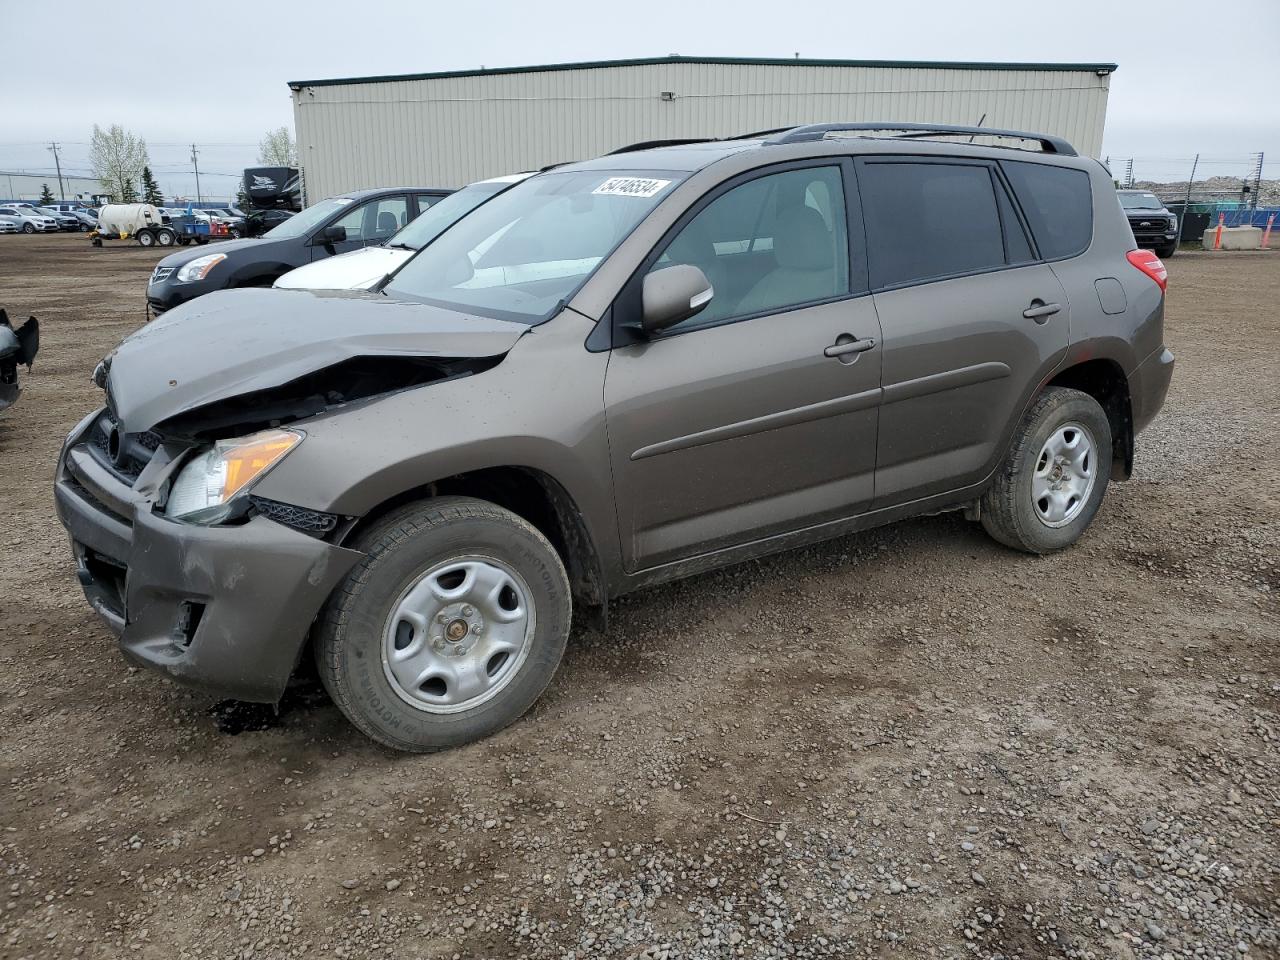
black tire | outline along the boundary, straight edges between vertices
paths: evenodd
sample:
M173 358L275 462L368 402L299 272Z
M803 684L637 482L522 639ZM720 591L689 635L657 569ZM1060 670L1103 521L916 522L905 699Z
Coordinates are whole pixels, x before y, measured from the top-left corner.
M1078 540L1095 516L1105 496L1112 466L1112 433L1106 414L1094 398L1080 391L1061 387L1049 387L1037 398L1022 421L1006 460L981 500L981 521L987 532L996 540L1009 547L1031 553L1044 554L1065 548ZM1061 427L1073 424L1084 426L1093 442L1090 467L1093 483L1076 508L1072 508L1060 526L1052 526L1042 518L1032 492L1033 480L1047 443Z
M172 229L166 228L160 228L155 231L155 235L158 245L167 247L173 245L177 239L176 234Z
M156 235L149 229L142 229L137 233L136 238L140 246L148 248L156 244Z
M184 237L178 237L177 241L178 245L186 247L190 242L190 238Z
M571 623L570 588L563 564L554 547L535 527L513 513L488 502L464 497L442 497L415 503L386 517L359 539L357 546L366 555L331 596L317 630L315 653L318 672L333 701L356 727L373 739L396 750L429 752L465 744L495 733L521 716L546 689L563 655ZM497 693L471 708L451 713L436 713L411 705L389 681L383 661L383 642L388 620L405 591L434 566L459 556L493 557L517 572L528 588L534 626L527 640L527 654Z
M1168 245L1154 247L1154 253L1163 260L1172 257L1177 251L1178 245L1175 243Z
M91 241L92 246L100 248L103 246L102 240L98 237L94 237Z
M33 234L36 232L33 224L29 223L24 223L22 227L22 231L27 234Z
M79 232L89 232L92 228L87 224L81 223L78 228Z
M203 236L198 235L193 238L196 245L205 245L207 242L207 238Z

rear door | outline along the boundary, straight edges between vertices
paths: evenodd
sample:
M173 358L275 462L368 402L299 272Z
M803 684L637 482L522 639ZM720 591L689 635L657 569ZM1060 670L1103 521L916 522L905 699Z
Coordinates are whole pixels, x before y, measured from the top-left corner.
M858 175L866 217L870 281L883 333L883 390L875 481L877 509L972 485L984 479L1002 452L1007 430L1045 373L1064 355L1068 344L1069 303L1051 267L1037 261L1022 217L996 163L955 158L877 157L858 159Z
M855 514L871 503L880 381L879 327L865 280L865 254L850 161L830 160L755 171L704 196L657 247L614 304L615 319L625 322L644 273L679 263L697 265L713 284L714 298L703 312L657 336L614 348L606 375L605 401L622 549L628 570L643 569Z

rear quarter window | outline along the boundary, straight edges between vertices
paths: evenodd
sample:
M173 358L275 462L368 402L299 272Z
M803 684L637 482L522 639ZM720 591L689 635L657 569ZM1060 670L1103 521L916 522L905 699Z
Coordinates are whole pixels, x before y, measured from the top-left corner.
M1090 245L1093 232L1093 208L1090 178L1086 172L1070 168L1023 161L1003 161L1002 165L1022 208L1037 244L1041 258L1048 260L1070 257L1083 253Z

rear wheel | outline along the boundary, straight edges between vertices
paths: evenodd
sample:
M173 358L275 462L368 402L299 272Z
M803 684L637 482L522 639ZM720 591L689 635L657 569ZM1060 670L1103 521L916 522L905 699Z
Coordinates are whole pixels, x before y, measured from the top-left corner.
M173 230L166 228L160 228L155 231L156 242L161 246L169 246L173 245L176 239L176 235Z
M1069 546L1081 536L1096 514L1105 495L1112 464L1112 435L1107 415L1093 397L1073 389L1054 387L1046 389L1027 412L1006 462L981 500L981 520L988 533L1004 545L1041 555Z
M138 231L137 240L140 245L144 247L152 247L156 242L156 237L149 228Z
M463 497L443 497L415 504L386 518L362 538L359 547L366 555L331 598L316 639L317 666L326 688L343 713L366 735L397 750L425 752L464 744L496 732L524 714L549 683L562 657L570 627L571 605L568 580L561 559L542 533L518 516L487 502Z

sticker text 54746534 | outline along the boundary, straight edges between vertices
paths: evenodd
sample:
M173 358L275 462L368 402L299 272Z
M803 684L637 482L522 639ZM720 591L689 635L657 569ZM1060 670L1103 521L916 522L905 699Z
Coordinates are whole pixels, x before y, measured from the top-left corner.
M593 194L604 195L625 196L641 198L651 198L671 183L670 180L663 179L628 177L614 177L608 179L594 190Z

